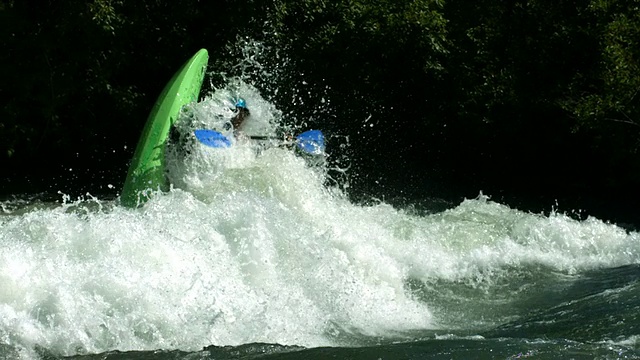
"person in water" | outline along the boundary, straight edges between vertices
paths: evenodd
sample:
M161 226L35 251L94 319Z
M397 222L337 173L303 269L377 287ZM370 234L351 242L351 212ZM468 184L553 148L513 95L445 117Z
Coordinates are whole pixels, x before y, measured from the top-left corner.
M231 120L231 124L233 128L233 133L236 138L244 137L245 136L242 131L242 126L247 118L250 116L250 112L247 107L244 99L240 98L235 103L236 112L234 116ZM287 142L293 142L293 136L289 134L284 134L284 140ZM253 139L260 138L260 136L254 136ZM225 129L228 130L228 128Z
M241 128L244 122L250 114L249 110L246 106L246 101L241 98L236 101L235 107L236 109L236 113L232 119L231 118L231 123L233 127L233 131L235 136L241 135Z

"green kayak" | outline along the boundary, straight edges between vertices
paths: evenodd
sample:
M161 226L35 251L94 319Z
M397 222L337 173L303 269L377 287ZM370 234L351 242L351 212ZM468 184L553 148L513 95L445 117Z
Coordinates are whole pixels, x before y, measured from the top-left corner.
M176 120L183 106L198 100L208 60L208 53L206 49L201 49L188 61L181 67L167 84L157 100L150 114L142 133L130 165L120 198L121 204L127 207L136 207L142 205L148 198L148 190L168 190L169 186L165 172L165 146L172 125Z

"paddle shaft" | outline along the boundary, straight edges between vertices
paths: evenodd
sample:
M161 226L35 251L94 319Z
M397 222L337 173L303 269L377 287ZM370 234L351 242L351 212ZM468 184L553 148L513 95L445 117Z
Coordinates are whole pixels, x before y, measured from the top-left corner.
M279 140L282 138L275 136L261 136L256 135L252 136L249 136L250 139L255 140Z

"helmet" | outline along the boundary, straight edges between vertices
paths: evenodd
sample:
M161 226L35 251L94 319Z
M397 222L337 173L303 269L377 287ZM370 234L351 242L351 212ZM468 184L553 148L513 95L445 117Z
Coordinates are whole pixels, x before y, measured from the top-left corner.
M240 98L236 101L235 107L236 106L238 108L245 108L246 110L246 103L244 99Z

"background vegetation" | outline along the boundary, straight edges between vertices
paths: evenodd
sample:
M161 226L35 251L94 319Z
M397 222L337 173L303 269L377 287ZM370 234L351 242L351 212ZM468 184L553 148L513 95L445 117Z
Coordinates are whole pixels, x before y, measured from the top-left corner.
M287 56L287 70L271 84L254 83L288 115L302 119L341 139L350 138L349 156L353 159L351 195L357 200L375 196L395 201L436 198L452 200L476 196L481 190L499 200L527 210L550 210L556 199L563 209L585 209L587 213L618 221L638 222L640 193L640 6L636 0L559 1L555 0L508 1L370 0L173 1L74 0L41 2L0 0L0 128L0 154L3 194L60 190L70 193L118 191L125 177L127 166L152 103L174 71L200 47L209 49L215 67L239 55L229 47L240 39L256 39ZM269 66L278 67L282 58L274 55Z

